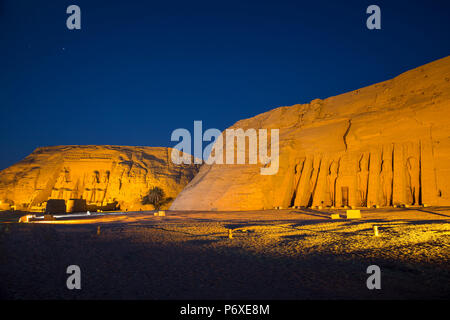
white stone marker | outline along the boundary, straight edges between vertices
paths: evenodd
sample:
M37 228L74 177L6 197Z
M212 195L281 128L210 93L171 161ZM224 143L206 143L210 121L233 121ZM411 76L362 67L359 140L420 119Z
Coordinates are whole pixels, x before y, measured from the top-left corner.
M349 219L354 219L361 218L361 215L360 210L346 210L346 218Z
M378 226L373 226L374 236L378 237L379 235Z

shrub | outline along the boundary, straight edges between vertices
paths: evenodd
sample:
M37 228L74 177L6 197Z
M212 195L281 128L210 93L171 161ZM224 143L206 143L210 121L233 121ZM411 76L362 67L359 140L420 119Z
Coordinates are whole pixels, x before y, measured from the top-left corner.
M147 195L143 197L142 203L145 204L151 204L156 209L154 210L159 210L162 206L173 200L171 197L166 197L164 190L158 187L152 187L154 188L150 189Z

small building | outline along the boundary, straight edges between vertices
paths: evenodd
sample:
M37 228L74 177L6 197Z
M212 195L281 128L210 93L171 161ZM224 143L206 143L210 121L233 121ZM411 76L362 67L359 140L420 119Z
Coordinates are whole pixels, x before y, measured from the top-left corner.
M87 210L86 200L84 199L69 199L67 202L67 207L66 209L68 213L81 212L86 212Z
M65 200L63 199L49 199L47 202L45 212L47 214L65 214L66 212L66 207Z

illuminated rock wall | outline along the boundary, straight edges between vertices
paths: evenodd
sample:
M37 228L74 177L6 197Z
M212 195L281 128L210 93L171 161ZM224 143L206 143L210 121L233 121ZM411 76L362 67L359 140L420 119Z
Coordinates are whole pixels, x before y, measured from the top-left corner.
M116 202L122 210L138 210L145 207L141 203L142 197L154 186L162 187L168 197L175 197L192 178L197 173L197 167L188 165L174 165L169 160L171 149L165 148L139 147L105 146L59 146L39 148L23 160L0 172L0 199L3 204L8 203L15 206L19 209L27 209L36 208L44 203L49 199L65 199L67 204L69 199L85 199L89 207L103 207Z
M298 206L381 206L426 204L431 205L450 205L450 56L402 74L391 80L323 100L317 99L308 104L281 107L248 119L237 122L232 128L280 129L280 167L278 173L272 176L260 175L260 165L204 165L198 174L179 195L170 208L180 210L251 210Z

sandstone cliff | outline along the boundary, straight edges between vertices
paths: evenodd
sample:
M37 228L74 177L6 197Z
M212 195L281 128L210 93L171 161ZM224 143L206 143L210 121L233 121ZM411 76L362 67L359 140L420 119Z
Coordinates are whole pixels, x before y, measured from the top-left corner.
M174 165L170 160L171 149L155 147L99 146L57 146L38 148L23 160L0 172L0 200L2 209L8 209L10 205L14 205L17 209L36 210L43 206L48 199L63 199L67 202L71 199L85 199L89 207L100 208L117 205L123 210L137 210L141 208L152 209L141 205L141 200L151 187L156 186L162 188L168 197L175 197L194 176L198 170L194 165Z
M199 173L178 196L170 208L176 210L250 210L297 206L388 206L409 204L450 205L450 56L401 74L393 79L323 100L318 99L306 104L277 108L249 119L239 121L231 128L280 129L280 165L277 175L265 176L260 174L260 165L203 165Z

